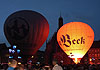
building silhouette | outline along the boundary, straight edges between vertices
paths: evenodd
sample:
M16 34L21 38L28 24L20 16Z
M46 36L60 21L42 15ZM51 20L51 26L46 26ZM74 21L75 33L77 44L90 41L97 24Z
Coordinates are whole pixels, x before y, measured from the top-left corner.
M100 64L100 40L98 41L94 41L91 47L88 52L88 57L90 65L91 64Z
M58 28L56 32L55 31L51 39L47 41L49 42L46 42L46 46L45 55L45 63L48 64L52 64L52 60L55 59L57 59L59 64L63 64L64 65L68 64L73 63L72 59L69 58L60 47L57 41L57 32L63 25L63 18L60 16L58 20Z
M58 22L58 29L60 29L63 25L63 19L60 15Z
M5 43L1 43L0 46L0 64L3 63L7 63L8 62L8 58L9 54L8 55L9 52L7 47Z

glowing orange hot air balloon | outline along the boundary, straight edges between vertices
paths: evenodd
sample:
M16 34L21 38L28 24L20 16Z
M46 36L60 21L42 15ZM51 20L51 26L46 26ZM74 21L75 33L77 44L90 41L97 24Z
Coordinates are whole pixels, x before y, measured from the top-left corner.
M58 31L57 36L57 40L59 44L62 49L69 57L73 59L76 64L79 62L80 62L81 58L84 56L91 46L93 42L94 38L94 33L92 29L88 24L81 22L72 22L68 23L62 26Z

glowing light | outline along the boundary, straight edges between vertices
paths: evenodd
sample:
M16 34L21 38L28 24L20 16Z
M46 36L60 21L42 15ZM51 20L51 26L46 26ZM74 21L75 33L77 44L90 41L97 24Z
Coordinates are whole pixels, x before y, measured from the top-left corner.
M13 56L9 56L9 58L13 58Z
M34 56L30 57L33 58L34 58Z
M18 62L19 66L21 63L22 62Z
M12 50L12 53L15 53L15 50Z
M91 61L92 61L91 57L90 60Z
M21 59L21 57L19 56L17 57Z
M20 53L20 50L18 48L17 53Z
M12 49L9 49L9 53L13 52L12 51Z
M14 44L13 49L16 49L16 46Z
M95 60L95 58L92 58L92 60Z
M63 63L63 60L59 61L62 63Z
M37 62L37 64L40 64L40 62Z
M80 63L81 58L72 58L73 60L76 64Z
M65 24L58 30L57 35L57 39L58 43L62 49L69 57L73 59L75 63L81 62L80 61L81 59L86 53L90 48L93 42L94 38L94 33L92 29L88 24L81 22L71 22L66 24Z

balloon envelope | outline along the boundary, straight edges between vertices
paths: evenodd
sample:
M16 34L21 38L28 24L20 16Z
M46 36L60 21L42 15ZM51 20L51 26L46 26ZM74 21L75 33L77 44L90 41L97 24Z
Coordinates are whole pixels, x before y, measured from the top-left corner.
M62 26L58 31L57 36L57 40L60 46L65 53L71 58L73 58L74 62L77 63L80 61L83 56L84 56L91 46L93 42L94 38L94 33L92 29L88 24L81 22L72 22L68 23Z
M12 14L6 19L4 26L4 32L6 37L8 41L11 45L16 45L17 47L18 48L19 48L24 55L31 55L35 54L37 50L41 47L47 38L49 33L49 26L48 22L44 16L43 16L39 13L34 11L28 10L21 10L23 11L19 11Z

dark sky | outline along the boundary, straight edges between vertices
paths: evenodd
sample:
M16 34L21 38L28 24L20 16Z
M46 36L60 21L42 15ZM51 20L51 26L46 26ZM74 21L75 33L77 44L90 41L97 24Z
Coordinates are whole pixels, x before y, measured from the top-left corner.
M95 35L95 40L100 40L100 21L99 23L100 19L100 0L0 0L0 43L6 43L8 47L9 45L9 44L6 39L4 34L3 29L4 23L7 17L12 13L19 10L31 10L36 11L40 13L44 16L45 16L49 23L50 29L50 31L48 39L50 38L57 29L58 25L58 19L60 15L60 11L61 13L61 14L64 20L64 24L72 21L80 21L84 22L88 24L93 28ZM46 49L45 48L45 44L44 44L41 49L42 50Z

